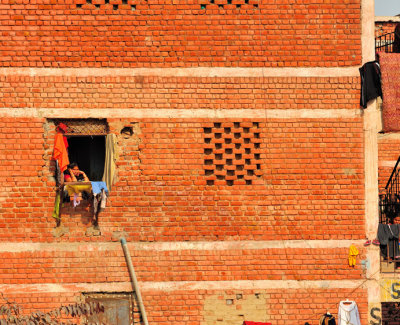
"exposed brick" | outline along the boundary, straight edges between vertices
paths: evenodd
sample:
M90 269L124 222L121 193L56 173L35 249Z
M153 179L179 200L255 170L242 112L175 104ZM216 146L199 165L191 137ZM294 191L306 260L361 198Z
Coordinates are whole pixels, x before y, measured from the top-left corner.
M130 240L160 240L167 241L240 239L244 240L315 239L363 239L364 222L362 218L364 201L362 119L349 120L336 119L319 121L313 119L258 120L260 133L260 158L262 175L254 179L252 185L227 186L225 181L210 187L206 182L204 159L204 136L203 131L209 120L188 121L184 120L144 120L139 124L140 133L127 140L119 136L120 156L118 162L118 179L108 201L107 209L100 215L101 237L87 237L81 221L92 216L85 204L75 210L66 206L61 219L71 231L59 240L65 241L111 240L113 231L126 231ZM47 125L48 131L44 131L42 120L30 122L29 133L13 133L2 128L0 154L5 159L2 174L2 194L0 224L0 239L10 241L32 240L37 241L53 241L51 230L55 224L51 217L55 194L50 162L55 126ZM25 129L29 119L3 119L2 123L9 126L11 130ZM113 121L110 126L119 134L120 129L116 129Z
M359 104L360 81L358 77L335 78L282 78L218 78L218 81L212 78L166 77L143 77L139 84L136 77L39 77L17 76L0 76L0 107L26 107L70 109L74 108L81 109L111 108L154 109L160 108L179 109L263 109L271 107L279 109L355 109Z
M200 3L183 1L154 3L143 1L121 5L119 0L102 5L98 9L95 3L63 1L52 4L47 1L41 0L34 3L15 3L7 0L2 6L0 16L2 26L0 60L1 67L167 67L212 66L272 67L323 66L329 67L357 65L361 63L361 43L360 0L350 0L344 5L342 1L336 0L326 3L322 1L292 3L289 8L285 0L278 0L273 6L263 1L249 3L241 2L241 6L222 4L209 4L202 10Z

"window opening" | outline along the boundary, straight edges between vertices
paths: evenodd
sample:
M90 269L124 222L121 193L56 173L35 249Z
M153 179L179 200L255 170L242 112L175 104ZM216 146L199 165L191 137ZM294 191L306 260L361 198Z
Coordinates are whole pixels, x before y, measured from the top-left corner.
M69 144L68 153L70 162L76 162L78 165L80 170L84 171L91 181L101 181L104 172L105 154L105 136L76 136L68 138L68 143Z
M400 303L396 302L383 302L382 305L382 325L396 325L400 323Z
M91 181L101 181L104 172L105 156L105 137L108 132L108 126L105 119L58 119L53 121L55 125L59 125L61 123L65 124L67 127L65 134L68 141L68 156L70 163L74 162L78 164L80 170L84 171Z
M111 135L107 136L108 128L106 120L94 119L56 119L52 121L56 127L57 155L57 161L55 171L56 177L57 191L53 216L57 221L57 225L61 224L60 214L64 203L73 200L72 204L74 208L80 205L82 199L86 201L91 201L88 204L93 207L92 216L92 223L96 228L98 224L98 215L106 206L108 192L105 186L106 181L102 183L106 160L106 138L113 136ZM60 134L67 140L67 143L60 141ZM66 169L69 160L69 166L70 170ZM60 158L58 152L62 152L62 156ZM66 150L64 144L68 145ZM70 165L74 163L77 165Z

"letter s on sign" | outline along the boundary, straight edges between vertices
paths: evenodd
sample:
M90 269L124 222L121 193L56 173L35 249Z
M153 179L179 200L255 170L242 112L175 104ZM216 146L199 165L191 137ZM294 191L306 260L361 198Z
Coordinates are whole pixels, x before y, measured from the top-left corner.
M380 311L381 312L380 308L374 307L375 308L371 308L370 314L374 321L372 320L370 321L370 325L381 325L381 317L379 315ZM379 314L377 316L375 313L375 312Z
M400 283L396 282L395 281L392 285L392 289L391 296L393 299L400 299L400 290L395 287L400 287Z

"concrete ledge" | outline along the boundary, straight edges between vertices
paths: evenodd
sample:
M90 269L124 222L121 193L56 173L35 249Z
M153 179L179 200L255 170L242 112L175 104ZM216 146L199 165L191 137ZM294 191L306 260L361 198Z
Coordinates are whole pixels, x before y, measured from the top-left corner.
M146 118L185 119L202 118L219 119L231 118L278 119L290 119L297 118L314 119L349 118L360 118L362 115L362 109L222 109L218 110L210 109L131 109L114 109L110 108L104 109L73 109L39 108L0 108L0 117L29 118L126 118L137 119Z
M133 251L168 251L191 250L243 250L272 249L301 248L321 249L326 248L347 248L352 244L361 247L365 240L284 240L280 241L232 241L210 242L148 242L150 243L140 242L128 243L129 249ZM3 243L0 244L0 253L10 253L46 251L78 252L118 250L122 248L119 242L80 243Z
M306 281L284 280L249 280L227 281L181 281L159 282L139 282L141 292L152 291L172 292L177 291L210 290L250 290L287 289L348 289L365 288L366 280L334 280ZM81 283L59 284L46 283L36 284L6 284L0 285L0 292L13 293L57 293L74 292L78 293L83 292L121 292L132 291L132 286L130 282L110 282L108 283Z
M400 17L396 16L375 16L375 22L400 22Z
M100 76L146 76L169 77L359 77L359 65L352 67L346 67L328 68L324 67L306 68L301 67L295 68L236 68L214 67L182 68L0 68L0 75L48 76L72 76L77 77Z

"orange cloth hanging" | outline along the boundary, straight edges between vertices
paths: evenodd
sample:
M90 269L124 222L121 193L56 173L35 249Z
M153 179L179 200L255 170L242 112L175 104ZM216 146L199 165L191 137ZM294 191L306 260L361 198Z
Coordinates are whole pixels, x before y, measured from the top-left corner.
M59 133L57 133L55 137L54 145L54 149L52 159L57 160L61 171L62 172L67 169L67 166L69 163L68 153L64 142L64 138L63 134Z

